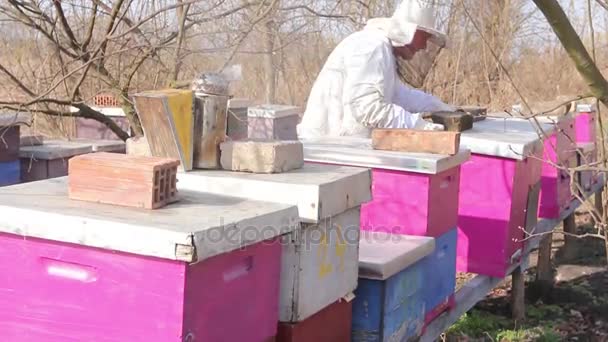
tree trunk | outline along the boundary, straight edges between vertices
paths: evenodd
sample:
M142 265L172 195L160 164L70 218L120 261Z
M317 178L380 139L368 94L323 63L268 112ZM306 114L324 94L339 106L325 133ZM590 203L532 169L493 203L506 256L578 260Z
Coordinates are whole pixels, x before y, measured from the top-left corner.
M608 83L599 70L589 54L580 38L557 0L533 0L536 5L546 18L566 51L574 63L578 71L587 83L594 97L600 100L604 105L608 105Z
M572 60L580 74L587 83L591 91L592 95L605 105L608 106L608 82L603 76L585 47L562 8L557 0L533 0L536 5L546 18L566 51ZM608 254L608 230L605 230L605 245Z
M266 35L265 40L266 48L265 63L266 85L266 102L270 104L274 103L276 98L276 72L274 60L274 22L271 17L265 24Z

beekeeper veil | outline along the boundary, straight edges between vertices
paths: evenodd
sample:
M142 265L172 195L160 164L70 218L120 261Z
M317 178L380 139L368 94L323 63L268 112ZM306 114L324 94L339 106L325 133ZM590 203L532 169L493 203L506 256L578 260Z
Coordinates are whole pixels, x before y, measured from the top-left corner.
M420 87L425 79L441 49L448 46L447 35L436 27L436 6L433 0L403 0L390 18L379 18L371 19L367 22L366 29L377 29L382 30L389 39L394 47L400 47L411 43L414 37L415 31L420 30L429 33L431 36L427 43L426 49L417 52L413 59L407 61L399 59L399 70L402 77L406 83L416 87Z

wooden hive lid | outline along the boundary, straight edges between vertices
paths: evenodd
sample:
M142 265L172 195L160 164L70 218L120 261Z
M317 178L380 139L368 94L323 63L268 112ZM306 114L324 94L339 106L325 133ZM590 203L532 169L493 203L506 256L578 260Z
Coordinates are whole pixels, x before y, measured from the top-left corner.
M361 231L359 251L359 277L370 279L385 280L414 264L433 252L435 248L435 239L431 237L402 235L379 232Z

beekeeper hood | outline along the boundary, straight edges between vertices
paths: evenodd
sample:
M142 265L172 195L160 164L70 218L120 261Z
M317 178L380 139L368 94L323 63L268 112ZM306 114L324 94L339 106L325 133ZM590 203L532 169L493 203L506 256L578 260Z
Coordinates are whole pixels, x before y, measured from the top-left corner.
M394 47L401 47L411 43L417 30L425 31L431 35L430 42L441 47L445 47L447 43L447 35L435 28L436 20L434 15L435 11L434 5L429 4L429 0L403 0L390 18L377 18L371 19L367 22L366 29L381 29Z

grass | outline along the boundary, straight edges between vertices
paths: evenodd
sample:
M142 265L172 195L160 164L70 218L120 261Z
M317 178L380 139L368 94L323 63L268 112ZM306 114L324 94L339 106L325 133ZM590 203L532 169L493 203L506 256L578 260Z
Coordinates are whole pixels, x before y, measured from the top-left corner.
M474 339L479 339L504 342L518 342L528 341L551 342L561 341L563 339L553 330L554 318L562 314L562 310L559 306L545 305L540 306L532 306L528 308L529 325L517 328L513 326L512 320L508 318L479 310L474 310L461 317L446 333L447 338L467 337Z

